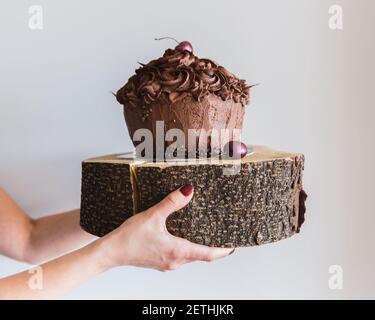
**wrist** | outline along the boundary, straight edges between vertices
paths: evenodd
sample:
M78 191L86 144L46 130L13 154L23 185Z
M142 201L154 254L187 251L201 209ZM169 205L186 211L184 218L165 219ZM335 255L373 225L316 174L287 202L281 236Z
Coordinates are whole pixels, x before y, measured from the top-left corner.
M126 251L126 246L122 241L121 251L122 253L120 258L117 250L118 244L116 238L116 234L111 233L95 241L95 246L98 253L98 259L100 262L100 267L104 269L105 271L114 267L127 265L130 263L124 259L124 254L127 250Z
M91 253L94 263L99 273L105 272L106 271L116 266L113 260L110 256L108 248L109 248L108 244L105 238L101 238L97 240L88 245L88 249Z

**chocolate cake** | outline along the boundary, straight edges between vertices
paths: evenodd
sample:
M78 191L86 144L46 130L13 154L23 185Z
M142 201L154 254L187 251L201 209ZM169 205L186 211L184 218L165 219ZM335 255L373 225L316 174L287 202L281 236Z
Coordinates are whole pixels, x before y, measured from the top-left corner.
M138 129L148 129L152 134L153 153L151 159L134 152L90 158L82 162L81 225L83 229L97 236L103 236L121 225L125 220L157 203L172 191L187 183L194 184L194 196L187 206L170 215L166 222L167 229L172 234L200 244L219 247L253 246L278 241L298 233L305 218L305 201L307 196L302 187L302 179L305 159L302 154L276 151L266 147L246 144L235 138L235 132L242 129L245 106L250 102L250 86L212 60L199 58L193 54L191 43L184 41L173 49L167 49L162 57L142 65L116 94L117 100L122 106L129 133L135 147L144 142L133 139ZM194 157L200 154L206 144L207 157L190 160L190 146L185 143L191 138L189 134L190 129L209 132L227 130L230 136L217 139L202 135L194 137L196 144L193 151ZM186 140L176 148L183 151L183 158L167 159L167 150L173 143L164 139L164 133L176 128ZM160 142L157 138L159 121L163 121L163 136ZM157 150L161 143L162 158L158 157ZM229 146L227 155L223 149L224 144ZM239 157L232 157L236 153Z
M223 129L227 129L229 133L228 141L233 139L233 129L242 129L245 106L249 101L250 86L243 80L239 79L223 67L211 60L199 58L189 51L181 50L175 49L167 49L163 56L146 64L142 64L136 72L116 94L117 101L124 106L124 115L131 139L137 129L145 128L150 130L156 137L156 121L164 121L164 131L177 128L183 131L185 135L185 150L187 150L188 129L203 130L210 133L213 129L219 132ZM203 141L207 146L208 152L220 152L223 143L220 139L214 140L208 137L208 141ZM198 150L202 143L197 136L196 146ZM164 148L169 144L163 138ZM134 145L140 143L133 140Z

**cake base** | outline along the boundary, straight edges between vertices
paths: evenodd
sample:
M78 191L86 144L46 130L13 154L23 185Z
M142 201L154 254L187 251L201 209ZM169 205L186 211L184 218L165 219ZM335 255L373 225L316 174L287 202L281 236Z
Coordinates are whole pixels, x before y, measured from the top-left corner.
M302 176L305 156L295 153L273 151L263 146L251 146L255 152L238 161L213 159L166 162L150 162L132 159L125 154L121 154L92 158L82 162L82 183L80 224L84 230L98 236L103 236L121 225L127 218L152 206L161 200L170 192L187 183L194 183L194 197L187 206L170 215L166 222L168 231L172 234L200 244L218 247L239 247L259 245L277 241L291 236L299 231L304 219L306 193L302 190Z

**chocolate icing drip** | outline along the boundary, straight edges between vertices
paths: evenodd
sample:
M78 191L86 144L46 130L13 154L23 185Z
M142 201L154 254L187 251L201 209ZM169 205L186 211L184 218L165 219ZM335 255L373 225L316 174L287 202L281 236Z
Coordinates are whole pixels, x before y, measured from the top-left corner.
M197 57L192 53L185 51L183 52L172 49L167 49L162 57L151 61L147 64L141 64L141 66L122 88L116 94L117 101L125 106L130 106L134 108L144 108L162 97L167 99L173 103L189 95L198 101L200 101L209 94L214 94L226 101L231 99L239 103L244 107L249 101L249 94L250 88L245 81L238 78L223 67L208 59L201 59Z

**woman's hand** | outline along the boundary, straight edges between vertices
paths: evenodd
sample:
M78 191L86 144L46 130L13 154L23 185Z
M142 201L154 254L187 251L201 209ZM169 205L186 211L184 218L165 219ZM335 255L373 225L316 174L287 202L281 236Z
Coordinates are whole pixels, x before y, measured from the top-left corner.
M211 248L206 246L195 244L184 239L173 236L167 231L165 222L169 214L185 206L191 199L193 195L193 189L192 185L187 185L170 194L158 204L144 212L135 215L129 219L118 228L104 237L93 242L80 249L43 264L38 269L37 274L33 275L26 271L4 278L0 280L0 299L43 299L62 296L92 277L107 270L112 267L123 265L130 265L157 269L163 271L175 269L182 264L198 260L208 261L227 256L235 249ZM41 289L35 290L33 283L37 278Z
M195 244L187 240L173 236L167 231L166 224L166 220L169 215L187 205L193 196L193 186L189 184L171 193L159 203L149 209L130 218L114 231L98 241L102 242L101 246L104 253L105 264L109 267L124 265L130 265L156 269L162 271L174 270L181 265L190 262L198 260L205 261L210 261L227 256L234 251L234 249L220 248L214 248L202 245Z

